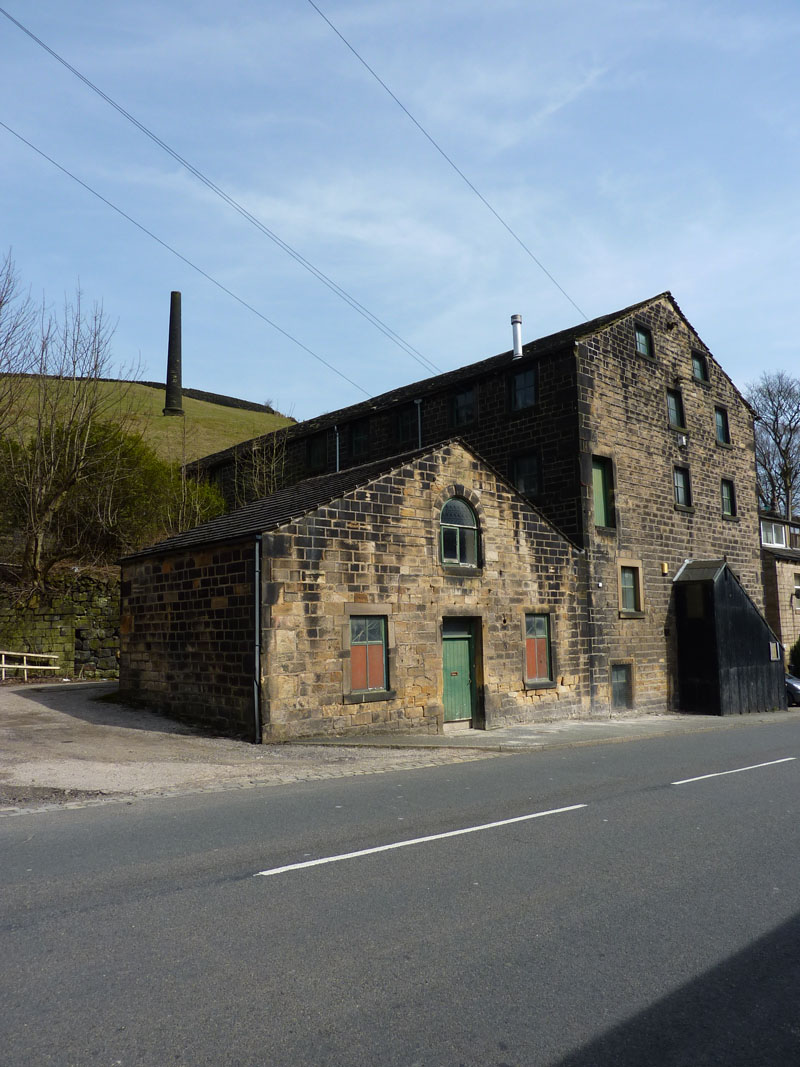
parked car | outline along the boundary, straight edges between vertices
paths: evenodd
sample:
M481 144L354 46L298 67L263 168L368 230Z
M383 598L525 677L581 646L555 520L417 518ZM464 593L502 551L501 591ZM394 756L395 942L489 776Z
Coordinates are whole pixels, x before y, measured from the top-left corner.
M785 680L786 686L787 705L800 705L800 678L794 677L793 675L787 674Z

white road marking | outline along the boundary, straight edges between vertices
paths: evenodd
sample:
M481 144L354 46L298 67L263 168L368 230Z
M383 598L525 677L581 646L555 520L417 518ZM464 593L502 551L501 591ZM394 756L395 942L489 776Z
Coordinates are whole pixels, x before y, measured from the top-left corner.
M315 859L257 872L254 876L269 876L365 856L400 848L436 841L531 820L550 815L558 814L585 808L587 804L577 804L571 806L548 810L474 826L413 839L405 840L348 853Z
M781 759L749 766L699 776L683 780L673 782L670 784L675 785L686 784L706 779L758 769L796 760L796 757L787 757Z

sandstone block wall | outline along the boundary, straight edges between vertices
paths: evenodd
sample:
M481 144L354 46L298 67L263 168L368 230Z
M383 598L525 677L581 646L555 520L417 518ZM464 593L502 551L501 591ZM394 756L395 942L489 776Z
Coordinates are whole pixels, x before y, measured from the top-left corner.
M638 711L658 711L681 703L674 681L676 652L672 580L685 559L726 558L756 605L763 610L752 418L739 393L692 330L665 298L621 321L579 346L584 523L592 541L590 587L594 626L593 692L598 706L611 703L610 668L613 663L630 664L634 673L634 702ZM594 528L591 474L591 455L611 458L614 469L616 528ZM619 571L622 561L641 567L643 600L641 617L629 617L620 611ZM690 470L692 507L675 506L672 469L677 466ZM669 427L666 390L681 391L686 425L681 431ZM634 327L637 322L651 329L654 351L652 359L635 354ZM734 481L738 513L731 519L722 515L721 479ZM716 442L715 407L728 411L730 446ZM710 371L708 384L694 379L692 369L692 350L704 353Z
M442 618L460 616L474 620L477 635L479 697L486 726L587 713L584 613L580 595L582 556L483 465L458 446L447 446L264 538L264 596L262 682L262 710L265 738L284 739L302 735L416 728L429 731L440 730L443 718ZM389 636L389 690L382 694L349 694L349 619L355 614L379 614L387 620ZM481 566L471 573L439 563L439 515L442 504L451 494L467 497L479 518L482 542ZM555 674L550 686L527 689L524 680L524 613L549 613L552 621Z
M255 676L254 547L251 542L174 553L159 557L143 557L123 563L120 671L120 690L166 713L225 733L252 738L254 734L254 708L253 685Z

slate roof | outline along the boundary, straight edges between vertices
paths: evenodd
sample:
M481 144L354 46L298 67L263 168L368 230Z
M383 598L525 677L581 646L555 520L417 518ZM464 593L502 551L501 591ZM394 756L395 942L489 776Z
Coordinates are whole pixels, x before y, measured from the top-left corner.
M129 560L199 545L239 540L263 531L272 530L338 498L445 445L430 446L341 471L313 477L287 487L273 494L124 557Z
M478 362L400 387L356 404L297 423L283 431L289 439L306 436L389 407L440 392L504 367L512 362L513 351L509 350ZM535 340L524 345L522 351L523 357L536 356L572 346L584 337L596 333L617 321L662 298L667 298L690 329L694 331L669 290L628 307L596 318L559 332ZM187 470L205 470L232 459L242 445L234 445L227 449L210 455L187 465ZM272 435L264 435L260 440Z
M715 581L728 565L725 559L719 560L686 560L674 577L673 583L709 581Z
M316 476L286 487L269 496L123 557L122 562L196 546L236 541L278 528L375 480L443 449L456 445L478 460L501 483L537 515L538 519L574 549L581 552L581 548L557 527L509 482L503 474L459 438L451 439L333 473Z
M800 562L800 550L788 548L782 548L762 546L762 552L782 560L794 562Z

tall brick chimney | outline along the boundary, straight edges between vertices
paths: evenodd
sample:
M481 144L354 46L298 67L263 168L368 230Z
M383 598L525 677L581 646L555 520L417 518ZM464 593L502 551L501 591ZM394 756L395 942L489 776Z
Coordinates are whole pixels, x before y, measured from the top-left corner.
M168 350L165 404L163 415L183 415L182 402L181 338L181 292L171 291Z

